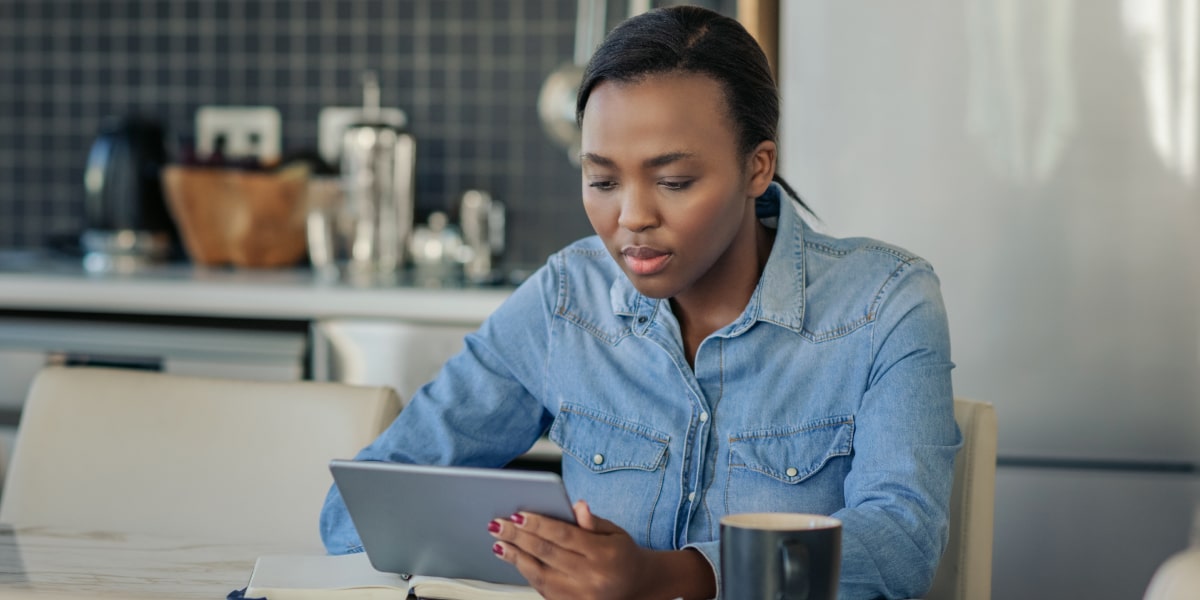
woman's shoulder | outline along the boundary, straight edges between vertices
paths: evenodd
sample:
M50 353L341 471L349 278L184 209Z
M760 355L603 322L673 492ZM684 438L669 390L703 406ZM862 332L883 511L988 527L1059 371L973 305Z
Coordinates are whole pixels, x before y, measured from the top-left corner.
M589 236L566 246L551 256L547 263L547 294L553 296L554 316L585 325L590 331L620 331L625 327L614 314L614 298L624 298L628 287L624 274L612 258L598 236Z
M598 302L607 307L610 303L610 296L613 285L625 276L597 236L591 235L552 253L546 264L546 276L556 298L559 312L567 305L573 305L577 308Z
M804 250L807 275L810 280L815 277L835 277L862 280L864 284L876 283L879 278L889 278L911 269L932 271L932 266L922 257L900 246L869 237L836 237L805 226L804 237Z
M549 318L563 318L592 321L605 315L612 319L611 296L614 281L624 276L597 236L591 236L572 243L549 256L544 264L526 278L493 316L500 316L502 320L516 321L537 313Z
M804 239L806 306L810 325L815 321L845 322L854 321L863 323L873 321L888 304L901 311L907 310L898 304L912 304L933 300L940 304L940 284L929 262L918 255L900 246L869 237L836 237L806 228Z
M918 255L902 247L870 237L836 237L827 233L817 231L806 224L804 230L805 251L835 260L846 258L871 261L878 261L883 264L926 262Z
M544 265L529 279L541 279L541 285L552 293L556 293L569 284L573 287L587 283L603 286L606 290L621 273L598 237L594 235L577 240L550 255Z
M568 261L571 266L590 268L598 266L615 266L601 240L597 235L591 235L580 239L562 248L552 256L552 261L556 258L565 265Z
M595 280L602 283L606 282L610 284L616 277L621 275L620 269L612 259L598 236L593 235L578 240L564 247L550 256L548 266L553 269L558 277L579 280Z

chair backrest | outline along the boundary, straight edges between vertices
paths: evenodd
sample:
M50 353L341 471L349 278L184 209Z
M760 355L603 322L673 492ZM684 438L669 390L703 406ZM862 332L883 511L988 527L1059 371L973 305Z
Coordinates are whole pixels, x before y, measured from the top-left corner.
M77 529L187 536L224 541L276 542L319 549L318 514L331 480L328 460L351 457L376 437L395 417L401 404L391 388L308 382L267 382L200 378L116 369L49 367L38 373L25 403L0 506L0 521L16 525L41 525Z
M955 417L963 437L963 444L956 457L950 509L949 540L930 591L926 596L927 600L990 600L991 585L997 439L997 422L993 406L988 403L956 398L954 402Z
M1144 600L1195 600L1200 594L1200 548L1194 548L1177 553L1172 556L1157 569L1144 595Z

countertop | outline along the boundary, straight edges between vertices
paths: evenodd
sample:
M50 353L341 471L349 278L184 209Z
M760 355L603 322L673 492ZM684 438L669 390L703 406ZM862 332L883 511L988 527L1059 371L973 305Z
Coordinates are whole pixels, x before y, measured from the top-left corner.
M22 310L290 320L307 320L331 318L378 318L449 324L479 324L511 294L513 286L471 286L451 278L443 279L422 278L410 271L398 274L392 281L355 282L344 276L323 276L308 269L251 270L226 268L203 268L180 262L132 269L127 272L92 272L83 268L81 260L42 251L0 251L0 310Z

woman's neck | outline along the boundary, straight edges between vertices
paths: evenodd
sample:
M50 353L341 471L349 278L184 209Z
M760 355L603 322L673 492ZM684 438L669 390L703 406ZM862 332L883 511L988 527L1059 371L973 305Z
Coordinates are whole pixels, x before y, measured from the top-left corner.
M695 355L701 342L714 332L731 323L743 313L756 288L773 246L776 231L763 225L755 218L750 228L753 243L735 245L704 279L685 292L670 299L672 311L679 323L686 357L690 365L694 366Z

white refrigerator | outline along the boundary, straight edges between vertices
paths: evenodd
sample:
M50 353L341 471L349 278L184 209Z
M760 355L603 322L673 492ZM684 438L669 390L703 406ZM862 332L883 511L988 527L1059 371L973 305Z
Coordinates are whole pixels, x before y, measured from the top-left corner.
M1084 598L1095 600L1140 598L1157 564L1189 543L1200 491L1200 0L908 0L901 2L782 0L779 73L783 102L780 171L815 210L822 230L839 235L868 235L901 245L930 260L939 275L950 318L956 395L994 402L999 421L993 599Z

